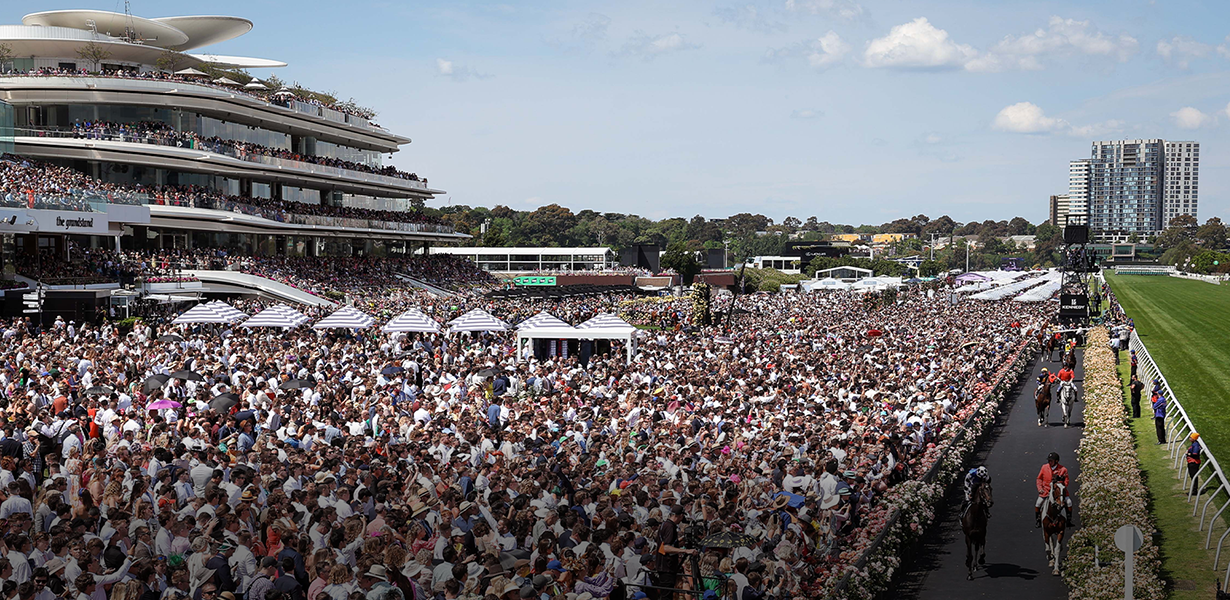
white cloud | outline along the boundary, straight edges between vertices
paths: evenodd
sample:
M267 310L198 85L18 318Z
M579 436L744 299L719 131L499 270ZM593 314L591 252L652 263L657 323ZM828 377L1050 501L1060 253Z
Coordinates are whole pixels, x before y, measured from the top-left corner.
M1170 40L1159 40L1156 47L1158 55L1169 64L1174 64L1184 70L1188 69L1192 60L1205 58L1213 51L1213 47L1184 36L1176 36Z
M663 55L679 52L700 47L700 45L688 41L683 34L676 32L658 35L650 35L638 30L624 45L618 54L625 56L637 56L647 61Z
M1017 133L1044 133L1056 131L1068 128L1068 123L1061 119L1047 117L1041 108L1031 102L1020 102L1003 108L996 116L992 124L993 128L998 130Z
M1193 107L1183 107L1170 115L1174 120L1176 125L1183 129L1198 129L1213 122L1214 118Z
M807 55L810 66L817 68L827 68L842 61L843 57L849 52L850 48L849 44L845 43L836 32L831 30L823 36L812 42L810 51Z
M831 30L823 36L814 40L802 42L778 49L769 49L763 59L767 62L777 62L789 59L805 59L812 68L823 70L840 64L851 49L850 45L843 40L836 32Z
M796 119L813 119L818 118L824 115L822 111L814 109L800 109L792 111L791 118Z
M714 14L721 20L738 28L756 32L768 34L776 32L783 32L787 30L787 25L783 22L771 20L754 5L737 5L715 9Z
M1108 120L1103 122L1083 125L1073 125L1064 119L1047 116L1042 108L1030 102L1020 102L1003 108L992 121L992 129L1013 133L1036 134L1060 133L1075 137L1089 138L1103 136L1123 130L1125 123L1118 120Z
M461 65L453 61L440 58L436 58L437 74L440 76L449 78L455 81L465 81L472 78L477 79L486 79L492 76L488 74L481 73L467 66Z
M561 51L586 53L592 50L597 44L606 39L609 26L611 20L608 16L598 13L592 13L583 20L572 27L567 33L547 40L548 44Z
M1088 22L1051 16L1046 28L1040 28L1031 34L1016 36L1007 36L988 49L986 53L966 63L966 68L971 71L992 72L1011 70L1041 70L1048 59L1057 59L1079 55L1105 57L1125 62L1137 52L1139 44L1135 38L1125 34L1115 36L1099 31Z
M887 35L870 41L864 53L864 63L867 67L906 69L943 69L963 67L977 56L977 51L969 45L959 44L951 40L947 32L932 26L924 16L907 23L894 26Z
M1221 112L1229 117L1230 117L1230 103L1228 103L1226 107Z
M817 15L821 14L837 16L849 20L857 19L864 15L864 8L858 3L852 0L787 0L785 4L787 10L794 12L802 12Z
M1217 53L1224 58L1230 58L1230 34L1225 39L1222 44L1218 45L1216 49Z

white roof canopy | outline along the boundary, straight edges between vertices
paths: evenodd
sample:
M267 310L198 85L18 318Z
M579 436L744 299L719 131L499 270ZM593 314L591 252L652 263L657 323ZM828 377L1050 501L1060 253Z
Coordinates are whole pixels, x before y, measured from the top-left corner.
M439 323L417 308L411 308L390 320L381 330L387 333L411 332L432 333L440 331Z
M315 329L328 329L332 328L343 329L365 329L373 326L375 322L374 318L350 306L346 306L339 309L327 317L321 320L312 326Z
M481 309L474 309L449 322L449 333L468 332L478 332L501 331L507 330L508 326L502 321Z

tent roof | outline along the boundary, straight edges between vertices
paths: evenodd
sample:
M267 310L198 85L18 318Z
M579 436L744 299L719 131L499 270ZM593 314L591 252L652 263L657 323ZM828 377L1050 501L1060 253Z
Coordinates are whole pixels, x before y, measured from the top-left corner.
M474 309L449 322L449 332L486 331L503 331L508 329L508 326L502 321L492 315L481 309Z
M417 332L432 333L440 331L439 323L418 309L413 307L391 319L381 330L389 333L401 332Z
M536 328L542 328L546 327L555 328L571 328L571 325L549 313L550 312L543 311L523 321L517 325L517 330Z
M372 326L376 323L374 318L350 306L344 306L325 318L313 325L314 329L338 328L351 329L365 329Z
M523 338L552 339L629 339L635 336L639 330L633 328L627 331L594 328L584 329L569 327L565 328L551 327L543 327L539 328L525 329L517 331L518 337Z
M264 309L243 324L244 327L296 327L310 322L310 318L287 306L281 304Z
M623 332L636 331L636 328L621 319L616 315L612 313L602 313L576 326L577 330L591 330L595 329L603 331L618 332Z

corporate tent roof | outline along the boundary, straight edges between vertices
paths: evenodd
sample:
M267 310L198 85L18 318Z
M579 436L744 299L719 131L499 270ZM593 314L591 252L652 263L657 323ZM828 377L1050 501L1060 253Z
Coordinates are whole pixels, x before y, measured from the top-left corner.
M328 329L332 328L341 329L365 329L373 326L375 322L374 318L350 306L345 306L313 325L313 329Z
M537 314L523 321L516 326L518 330L543 327L558 328L571 328L569 324L546 311Z
M470 332L503 331L509 329L506 323L481 309L474 309L449 322L449 333Z
M544 327L524 328L517 331L517 340L518 356L524 357L531 340L536 339L614 339L626 341L627 360L630 364L636 351L637 328L625 322L616 315L609 313L602 313L576 327Z
M285 305L278 305L262 310L242 325L249 328L260 327L273 327L290 328L299 326L309 322L310 318Z
M205 304L198 304L185 312L171 322L174 324L197 324L220 323L230 323L233 319L221 311L218 307Z
M417 308L410 308L392 319L381 329L385 332L392 333L412 332L431 333L440 332L440 324Z
M632 333L638 330L635 327L625 322L616 315L612 313L602 313L576 326L577 330L595 330L606 333Z

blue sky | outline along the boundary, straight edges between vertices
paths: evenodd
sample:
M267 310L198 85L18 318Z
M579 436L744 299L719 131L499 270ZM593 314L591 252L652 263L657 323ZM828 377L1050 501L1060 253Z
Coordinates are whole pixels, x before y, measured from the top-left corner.
M381 124L414 139L391 162L450 192L438 202L531 209L545 203L658 217L702 215L715 219L743 211L850 223L877 223L920 213L966 221L1024 216L1037 223L1045 218L1047 196L1067 191L1067 160L1086 156L1094 139L1143 138L1193 139L1202 143L1200 220L1215 216L1230 220L1230 153L1224 143L1230 124L1230 5L1214 2L879 2L872 0L790 0L722 2L343 2L209 2L207 13L240 15L256 22L253 32L207 51L280 59L291 65L271 73L375 107ZM148 17L201 13L199 2L133 0L133 13ZM115 0L55 6L123 10ZM4 7L9 24L34 5Z

